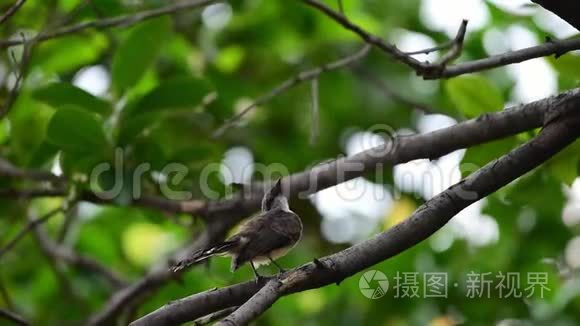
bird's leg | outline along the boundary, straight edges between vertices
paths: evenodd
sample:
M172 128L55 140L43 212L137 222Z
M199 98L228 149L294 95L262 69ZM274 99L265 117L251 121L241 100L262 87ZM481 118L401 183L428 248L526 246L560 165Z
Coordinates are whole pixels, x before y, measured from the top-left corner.
M255 275L256 283L259 283L262 279L263 277L259 274L258 273L256 269L252 260L249 261L253 271L254 275Z
M283 273L286 272L286 269L282 268L279 264L275 262L276 261L272 259L270 255L268 255L268 258L271 262L272 263L279 269L279 273Z

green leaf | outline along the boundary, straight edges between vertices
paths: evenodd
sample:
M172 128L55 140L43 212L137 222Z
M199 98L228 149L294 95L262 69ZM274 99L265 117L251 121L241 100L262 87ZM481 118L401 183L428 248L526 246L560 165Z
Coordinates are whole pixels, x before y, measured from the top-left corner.
M503 108L504 102L503 98L499 90L487 79L481 76L474 76L465 76L457 77L446 82L445 87L447 93L453 103L459 111L469 118L475 117L487 112L499 111Z
M90 112L73 106L68 106L56 112L50 122L47 131L47 137L48 141L65 151L80 153L94 152L105 148L107 141L102 126L102 122L97 116Z
M120 46L113 59L112 70L112 79L114 87L121 92L137 83L142 77L148 68L155 60L164 41L168 36L171 31L171 20L167 17L162 17L141 24L130 33L128 37Z
M204 80L195 78L185 78L181 79L176 79L164 82L143 97L132 109L129 113L138 114L157 112L169 109L190 109L200 105L204 97L213 90L209 83Z
M37 90L33 94L33 98L46 103L51 106L57 109L68 104L78 106L93 112L105 115L109 114L112 110L109 103L73 85L66 83L54 83Z
M203 80L194 78L183 78L164 82L155 88L143 97L135 102L128 104L123 112L121 120L121 127L118 139L120 144L126 144L143 132L142 131L156 122L158 122L163 118L158 114L167 110L182 109L190 110L200 105L204 97L213 90L209 83Z
M537 170L519 178L517 182L507 189L505 199L513 205L521 207L532 207L537 213L549 218L553 221L552 218L561 214L565 198L560 180L558 180L544 170Z
M580 55L567 54L555 59L553 56L549 57L548 60L558 72L558 73L562 75L576 80L580 78Z
M26 164L31 158L36 149L44 142L47 128L54 113L53 109L36 101L31 98L29 93L22 93L14 104L8 115L8 119L10 123L9 140L10 150L17 159L15 163L19 163Z
M551 158L545 165L549 172L553 176L560 181L566 184L571 185L578 175L579 175L577 169L580 156L580 142L576 142L571 145L562 151Z
M84 35L72 35L39 44L32 52L32 57L30 63L30 67L39 67L46 76L52 73L59 73L68 72L86 65L94 63L101 55L108 45L106 36L96 33L88 37Z
M468 148L461 162L460 169L463 177L464 177L474 172L493 160L498 158L512 150L518 143L516 139L512 138L508 138L491 142Z
M58 152L59 148L53 144L45 140L44 142L40 144L31 157L30 161L28 164L29 167L40 167L55 157Z

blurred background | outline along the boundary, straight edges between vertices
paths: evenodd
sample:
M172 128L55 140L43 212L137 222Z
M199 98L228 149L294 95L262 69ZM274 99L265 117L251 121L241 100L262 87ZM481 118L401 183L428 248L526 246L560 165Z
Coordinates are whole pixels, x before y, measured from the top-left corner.
M319 119L312 119L311 82L303 82L247 113L217 139L211 136L223 123L281 83L301 72L355 53L362 47L361 40L318 12L297 1L246 0L222 2L125 27L97 30L89 29L34 45L19 95L8 116L0 122L0 156L21 168L49 170L74 180L75 189L103 190L110 186L110 175L89 183L90 170L99 162L115 162L115 148L122 148L121 178L130 185L134 168L145 161L152 167L142 177L142 193L156 193L169 176L162 169L170 162L187 166L188 175L170 186L193 194L194 199L227 194L231 183L248 183L261 177L255 172L280 168L292 174L341 155L352 155L382 143L384 131L403 135L433 131L488 112L543 98L577 86L580 79L580 53L534 60L448 80L424 81L409 69L375 50L348 67L321 74L317 81L316 104L319 108ZM575 144L535 171L463 211L427 241L371 269L384 272L392 286L382 298L368 299L359 290L360 273L340 284L283 297L255 324L262 325L375 325L534 324L576 325L580 323L580 215L579 144ZM534 136L533 131L429 160L411 161L319 192L306 200L294 200L291 207L302 217L306 231L300 244L279 263L291 268L345 248L389 228L406 218L420 205L475 170ZM365 1L343 0L345 14L356 23L408 52L428 48L454 38L462 19L469 19L461 62L541 44L547 39L565 39L579 32L548 11L525 0L451 0ZM81 202L65 214L58 214L45 225L50 238L108 266L129 281L138 279L151 267L203 230L204 224L196 217L178 216L131 206L131 188L123 186L112 207ZM39 325L73 325L101 307L114 290L101 276L47 258L30 234L0 259L0 307L12 308ZM39 33L65 25L128 14L168 5L160 0L29 0L0 30L1 39L32 39ZM252 278L249 266L231 275L228 259L216 258L209 265L196 267L184 275L182 285L173 281L140 305L134 316L145 314L174 299ZM0 246L10 241L26 224L28 215L38 216L62 204L62 197L21 200L0 198ZM393 287L397 273L418 272L418 286L423 292L423 273L444 272L448 276L448 294L442 298L396 298ZM520 272L522 289L527 288L527 272L547 273L549 291L529 297L501 297L496 287L498 273ZM19 77L23 45L0 51L0 99L5 102ZM467 298L467 274L488 272L493 280L490 298ZM2 178L0 188L28 188L33 182ZM436 61L441 53L417 54L419 60ZM13 1L0 0L2 11ZM334 0L325 2L336 9Z

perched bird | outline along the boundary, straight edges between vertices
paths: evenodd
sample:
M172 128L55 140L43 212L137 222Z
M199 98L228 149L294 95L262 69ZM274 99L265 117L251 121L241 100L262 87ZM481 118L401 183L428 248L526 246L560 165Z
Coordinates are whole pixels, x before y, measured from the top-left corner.
M282 194L281 179L277 182L263 198L261 206L261 213L250 219L241 226L239 232L223 242L206 249L198 251L188 259L179 263L172 268L174 272L193 264L201 262L213 256L220 255L231 255L231 267L232 273L245 263L249 262L257 279L261 278L256 269L259 265L273 263L281 272L285 270L277 264L274 260L284 255L300 240L303 227L299 216L290 210L287 198Z

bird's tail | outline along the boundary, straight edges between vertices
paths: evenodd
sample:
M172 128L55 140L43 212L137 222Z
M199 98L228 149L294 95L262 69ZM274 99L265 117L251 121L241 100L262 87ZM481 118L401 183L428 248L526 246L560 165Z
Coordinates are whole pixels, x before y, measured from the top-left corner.
M206 260L213 256L225 254L232 248L237 244L237 241L226 241L215 245L209 248L200 250L195 252L189 257L178 262L171 267L171 271L175 272Z

